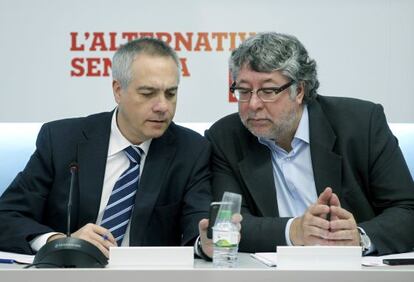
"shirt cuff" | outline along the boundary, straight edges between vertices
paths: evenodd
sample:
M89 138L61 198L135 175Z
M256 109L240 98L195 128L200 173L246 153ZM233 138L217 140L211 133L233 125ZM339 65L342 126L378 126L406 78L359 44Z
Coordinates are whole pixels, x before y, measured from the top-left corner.
M363 252L363 256L368 255L376 251L376 249L372 241L368 235L363 228L358 226L357 228L364 234L368 237L370 241L370 245L368 249L364 251Z
M293 244L290 239L290 228L292 223L295 218L290 218L292 219L289 219L286 225L285 230L285 238L287 246L293 246Z
M40 235L37 236L29 242L29 243L31 247L34 252L38 252L42 246L43 247L46 244L48 239L52 236L58 234L62 234L58 232L50 232L48 233L47 233Z
M199 235L195 241L194 246L194 254L198 256L199 257L201 257L198 247L199 242L200 238Z
M208 256L206 255L202 249L201 243L200 236L198 236L195 242L194 247L194 252L196 256L203 259L207 261L212 261L212 259Z

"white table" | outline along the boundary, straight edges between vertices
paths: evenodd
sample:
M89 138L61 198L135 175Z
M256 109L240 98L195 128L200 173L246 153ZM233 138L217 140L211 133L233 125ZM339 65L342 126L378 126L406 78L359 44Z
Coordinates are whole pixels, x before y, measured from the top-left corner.
M25 269L18 265L0 264L0 281L4 282L15 281L46 282L46 281L69 282L95 281L98 282L148 282L168 281L187 282L214 282L218 281L233 282L253 282L270 281L274 282L291 281L313 281L322 282L365 281L380 282L384 281L405 282L414 282L414 266L376 267L363 267L359 270L331 270L327 271L315 270L279 270L274 267L268 267L252 258L247 254L239 254L239 266L234 269L214 269L211 263L196 259L193 268L154 267L138 268L139 267L117 268L93 269Z

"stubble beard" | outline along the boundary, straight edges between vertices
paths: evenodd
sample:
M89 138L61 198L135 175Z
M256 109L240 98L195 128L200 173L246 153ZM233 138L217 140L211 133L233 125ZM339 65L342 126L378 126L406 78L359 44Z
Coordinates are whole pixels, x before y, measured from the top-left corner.
M243 119L240 115L240 117L243 124L251 133L257 137L275 140L276 143L279 143L278 140L283 141L289 139L293 137L296 131L299 121L299 114L293 107L281 120L275 121L271 120L272 124L268 129L264 130L257 130L252 126L248 124L247 120L248 118Z

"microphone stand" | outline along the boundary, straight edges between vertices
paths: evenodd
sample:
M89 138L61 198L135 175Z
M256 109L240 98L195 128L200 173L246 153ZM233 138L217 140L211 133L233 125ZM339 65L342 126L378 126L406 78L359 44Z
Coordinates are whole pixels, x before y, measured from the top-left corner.
M71 213L73 193L73 189L77 173L79 168L77 163L70 163L70 171L71 175L68 201L67 208L67 237L54 240L49 242L42 247L35 256L33 263L34 266L38 268L102 268L108 264L108 260L102 252L93 244L85 240L77 238L71 237L70 227L71 219Z

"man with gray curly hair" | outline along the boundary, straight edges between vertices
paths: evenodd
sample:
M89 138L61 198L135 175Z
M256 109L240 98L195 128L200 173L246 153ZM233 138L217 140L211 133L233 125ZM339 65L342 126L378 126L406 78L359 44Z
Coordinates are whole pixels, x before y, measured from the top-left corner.
M414 184L396 139L390 131L381 105L356 99L322 96L317 93L319 83L317 77L316 62L310 58L304 46L293 36L275 33L261 33L249 38L233 51L230 60L230 68L233 80L230 90L238 100L239 112L223 118L215 123L205 134L212 144L213 198L219 200L225 190L243 195L242 213L244 218L239 250L247 252L274 252L277 245L361 245L364 254L384 254L411 251L414 245L414 225L407 222L414 222Z

